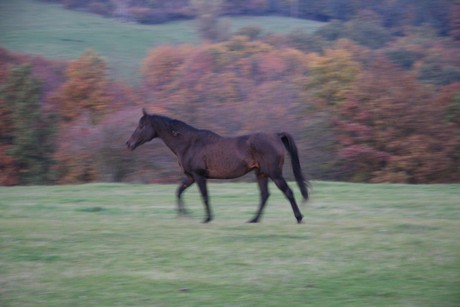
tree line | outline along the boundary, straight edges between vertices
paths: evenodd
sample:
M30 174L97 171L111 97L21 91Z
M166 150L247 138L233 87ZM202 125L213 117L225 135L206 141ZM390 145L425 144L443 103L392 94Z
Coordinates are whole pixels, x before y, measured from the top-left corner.
M425 24L432 24L438 33L444 35L454 32L458 32L458 22L459 14L457 1L449 0L356 0L352 1L334 0L247 0L241 1L227 0L96 0L41 0L49 2L57 2L70 9L82 10L109 17L150 24L166 22L171 20L198 17L202 9L206 10L211 7L218 7L218 16L233 15L263 15L272 14L323 21L329 21L334 20L347 21L359 14L372 14L372 18L381 20L383 27L399 30L407 26L419 26Z
M163 46L151 50L141 65L142 85L132 86L113 81L103 56L90 49L78 58L68 62L53 61L0 49L0 183L4 185L52 183L76 183L96 181L153 182L173 182L179 174L174 157L162 145L145 146L131 153L126 150L124 143L136 125L142 107L183 120L197 127L211 129L223 135L232 135L260 131L290 131L297 139L304 171L313 179L342 180L361 182L393 182L416 183L459 182L460 178L460 81L459 43L455 35L442 36L433 26L409 27L403 33L389 34L380 21L361 13L349 20L331 22L311 34L295 31L286 35L264 35L255 27L246 27L226 40L195 45Z

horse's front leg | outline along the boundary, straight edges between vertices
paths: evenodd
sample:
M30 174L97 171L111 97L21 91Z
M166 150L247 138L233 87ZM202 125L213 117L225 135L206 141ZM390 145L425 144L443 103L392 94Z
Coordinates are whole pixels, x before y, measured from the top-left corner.
M206 217L203 221L203 223L207 223L211 221L213 219L211 209L209 203L209 199L208 195L207 188L206 178L200 175L196 174L194 174L194 179L198 185L204 204L206 212Z
M192 176L187 175L179 186L176 193L177 197L177 201L178 211L179 215L183 215L188 214L188 211L186 210L181 196L183 192L195 182L195 181Z

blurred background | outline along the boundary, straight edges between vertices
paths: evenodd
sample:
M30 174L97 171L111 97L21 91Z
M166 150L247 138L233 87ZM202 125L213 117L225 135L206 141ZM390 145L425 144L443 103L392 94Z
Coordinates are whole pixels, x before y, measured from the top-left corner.
M436 183L460 182L460 2L448 0L323 0L255 0L241 1L219 0L22 0L10 1L0 0L0 185L82 183L95 181L157 183L175 182L181 174L173 155L158 139L131 152L124 148L141 115L141 108L182 120L195 127L209 129L228 136L259 131L288 131L294 136L300 151L303 171L312 179L364 182Z

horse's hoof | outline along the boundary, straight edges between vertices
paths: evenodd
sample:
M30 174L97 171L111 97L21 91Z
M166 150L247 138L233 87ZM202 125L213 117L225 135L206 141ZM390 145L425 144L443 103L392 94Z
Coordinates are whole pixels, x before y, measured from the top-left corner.
M260 221L257 219L252 219L247 222L249 223L257 223Z
M190 216L191 214L192 213L188 210L184 209L180 210L178 212L179 217L180 216Z
M303 224L303 223L302 219L303 221L303 216L298 217L295 219L297 219L297 223L299 224Z
M212 219L213 218L209 217L204 220L203 221L202 223L209 223Z

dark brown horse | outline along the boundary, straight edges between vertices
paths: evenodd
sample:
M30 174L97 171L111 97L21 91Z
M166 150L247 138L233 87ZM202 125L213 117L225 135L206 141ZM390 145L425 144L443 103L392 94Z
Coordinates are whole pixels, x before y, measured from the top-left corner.
M180 214L186 213L181 197L183 191L195 182L197 183L203 199L206 211L205 224L213 219L209 202L206 181L208 179L229 179L242 176L250 171L255 170L261 194L260 206L255 216L250 222L255 223L259 221L269 195L268 188L268 178L270 178L289 200L298 223L301 223L303 217L298 207L292 191L281 174L284 161L284 146L290 154L294 174L304 200L308 199L307 183L302 174L296 146L292 136L285 132L273 134L259 133L235 137L223 137L209 130L196 129L181 121L158 115L152 115L143 110L143 114L136 129L127 142L128 148L132 150L141 145L157 137L165 143L177 157L185 175L183 181L177 190L178 210Z

